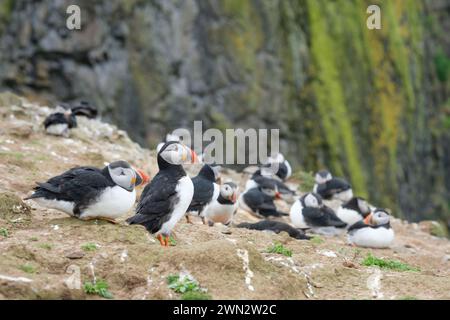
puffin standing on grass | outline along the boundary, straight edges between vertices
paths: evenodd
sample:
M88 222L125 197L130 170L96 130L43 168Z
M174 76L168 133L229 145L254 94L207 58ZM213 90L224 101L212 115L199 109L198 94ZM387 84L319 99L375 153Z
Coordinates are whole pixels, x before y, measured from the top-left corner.
M77 123L75 114L69 109L63 112L56 112L51 114L47 117L43 123L47 134L58 136L62 136L67 137L69 136L69 129L77 127Z
M351 244L362 247L379 248L386 248L391 245L395 237L394 232L390 225L390 215L385 209L376 209L373 213L367 216L363 221L359 221L351 226L348 230L348 242Z
M351 184L345 180L341 178L334 178L328 170L322 170L317 172L315 176L315 180L316 184L314 185L313 192L318 194L324 199L329 200L333 199L340 200L344 202L348 201L353 197L353 193Z
M133 169L128 162L120 160L111 163L102 169L86 166L73 168L60 175L54 177L43 183L38 183L32 195L24 200L32 199L42 206L62 211L72 216L83 220L100 219L109 221L115 223L115 219L127 213L133 206L136 200L136 195L135 186L148 181L148 176L144 175L142 171Z
M335 235L341 233L347 224L338 218L332 209L324 205L320 196L320 195L313 193L307 193L293 204L290 211L290 218L293 225L298 228L305 229L312 229L313 232L325 235Z
M238 206L237 202L237 198L238 188L236 184L232 182L227 182L220 186L220 192L218 198L209 205L204 211L204 215L209 225L212 226L216 223L221 223L227 226L231 223Z
M197 176L191 179L194 186L194 194L190 205L187 211L186 218L187 222L191 223L190 219L190 215L194 215L202 217L202 222L206 225L205 215L204 213L207 209L210 204L217 200L220 193L220 189L219 185L215 182L219 176L219 167L205 164L201 169Z
M353 198L341 206L337 209L336 214L340 219L346 223L348 227L352 226L355 223L364 219L371 213L371 209L369 205L365 199L358 197L353 197Z
M194 192L194 186L191 180L181 165L196 162L197 157L194 151L179 142L166 142L160 150L157 157L159 171L148 185L144 188L136 209L136 215L126 220L130 224L139 224L144 226L149 233L156 234L158 239L163 246L169 246L169 237L173 228L176 224L185 214L192 200Z
M272 216L277 217L286 216L289 214L278 211L273 199L280 199L281 197L276 185L270 180L260 182L262 183L258 185L259 186L245 191L239 198L239 205L242 209L259 217L266 218Z

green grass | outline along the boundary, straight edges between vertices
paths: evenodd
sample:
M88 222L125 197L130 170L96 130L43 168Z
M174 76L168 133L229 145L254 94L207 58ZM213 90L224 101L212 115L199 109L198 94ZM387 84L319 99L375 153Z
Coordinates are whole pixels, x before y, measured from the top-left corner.
M50 250L52 249L52 245L48 243L42 243L38 245L39 247L43 249Z
M37 271L35 267L31 265L27 264L26 264L19 266L19 269L27 273L32 274L36 273Z
M34 242L38 241L38 238L36 237L33 237L29 238L29 241L33 241Z
M198 282L196 280L191 278L187 276L180 277L179 275L169 275L167 278L168 287L174 291L178 293L182 293L184 294L190 292L199 292L201 289Z
M93 295L97 295L104 298L108 299L112 299L114 298L112 294L109 290L109 286L106 281L100 279L95 282L85 282L83 286L83 289L85 293Z
M190 292L185 292L181 297L182 300L211 300L211 296L209 294L199 291L188 291Z
M172 246L176 246L177 242L171 235L169 238L169 245Z
M292 250L289 249L283 246L283 244L279 243L274 243L273 245L267 248L267 253L272 253L281 254L288 257L292 257Z
M97 250L97 245L94 243L87 243L85 244L84 244L80 247L85 251L93 251Z
M314 186L315 182L314 176L312 172L297 171L291 176L295 179L299 180L299 189L303 192L308 192L312 190Z
M9 235L9 231L5 228L0 228L0 235L4 237L5 238L7 238Z
M316 235L314 236L310 239L310 241L311 243L319 245L317 244L321 244L325 242L324 239Z
M365 259L360 263L364 266L377 266L383 269L388 269L396 271L410 271L419 272L420 270L419 268L413 267L408 265L408 264L395 260L386 259L378 258L369 253Z

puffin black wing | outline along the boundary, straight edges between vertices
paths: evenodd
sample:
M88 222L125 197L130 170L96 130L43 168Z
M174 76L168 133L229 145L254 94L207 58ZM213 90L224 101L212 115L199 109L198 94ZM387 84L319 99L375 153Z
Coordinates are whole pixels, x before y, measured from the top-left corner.
M200 176L195 176L192 180L194 187L194 193L193 198L189 207L187 211L201 211L206 204L210 202L213 196L214 191L214 187L213 182L208 181L204 179L204 178Z
M142 224L151 233L155 233L161 229L162 225L170 219L174 207L179 200L176 191L177 181L174 177L167 175L157 174L150 183L144 189L136 209L136 215L126 220L130 224Z
M311 238L306 235L303 231L295 228L286 223L277 221L269 220L263 220L256 223L242 223L236 226L239 228L246 228L252 230L258 230L262 231L265 230L269 230L274 232L278 234L283 231L287 232L290 237L301 240L307 240Z
M302 209L302 213L304 217L307 224L314 227L327 227L331 226L341 228L347 225L337 217L332 217L336 215L328 210L332 210L326 207L321 209L317 208L306 207Z
M47 128L51 125L58 124L66 124L68 123L66 118L64 114L59 112L55 113L53 113L46 117L44 121L44 127Z
M388 229L390 228L390 224L389 222L385 224L377 225L369 225L365 223L363 221L359 221L350 226L347 233L351 234L355 232L360 229L366 228L370 228L375 229L383 227Z

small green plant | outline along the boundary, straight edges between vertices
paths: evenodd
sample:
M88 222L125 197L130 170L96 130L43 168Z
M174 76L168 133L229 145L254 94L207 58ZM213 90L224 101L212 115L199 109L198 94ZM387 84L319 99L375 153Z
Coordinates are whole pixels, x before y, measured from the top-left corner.
M288 257L292 257L292 250L289 249L284 247L283 244L279 243L276 243L271 246L267 248L267 252L270 253L282 254L283 255Z
M84 244L80 247L85 251L93 251L97 250L97 245L94 243L87 243L85 244Z
M36 269L34 266L28 264L24 264L24 265L19 266L19 269L27 273L32 274L36 273L37 270Z
M100 279L95 282L85 282L83 286L84 292L88 294L97 295L107 299L113 299L113 297L112 293L108 290L109 286L106 281Z
M33 241L34 242L38 241L38 238L36 237L33 237L29 238L29 241Z
M211 300L211 296L208 294L204 292L198 291L188 291L190 292L185 292L181 297L182 300Z
M313 189L315 182L314 176L312 172L296 171L292 176L292 178L299 180L299 189L303 192L308 192Z
M198 282L190 276L186 275L169 275L167 278L168 287L178 293L197 292L201 290L201 289Z
M172 246L176 246L177 242L173 236L170 236L169 239L169 245Z
M420 270L419 268L413 267L408 265L408 264L395 260L384 259L378 258L369 253L365 259L360 263L364 266L377 266L383 269L389 269L397 271L412 271L419 272Z
M316 235L314 235L310 240L310 242L317 245L320 244L324 243L324 239Z
M50 250L52 249L52 245L48 243L42 243L38 245L39 247L43 249Z
M5 228L0 228L0 235L4 237L5 238L7 238L9 235L9 231Z

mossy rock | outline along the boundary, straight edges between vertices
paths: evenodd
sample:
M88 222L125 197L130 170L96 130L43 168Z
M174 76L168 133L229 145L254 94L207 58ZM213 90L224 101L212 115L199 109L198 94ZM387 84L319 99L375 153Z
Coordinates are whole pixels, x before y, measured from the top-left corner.
M446 227L444 223L437 221L423 221L419 223L421 230L433 236L444 238L448 237L448 232Z

